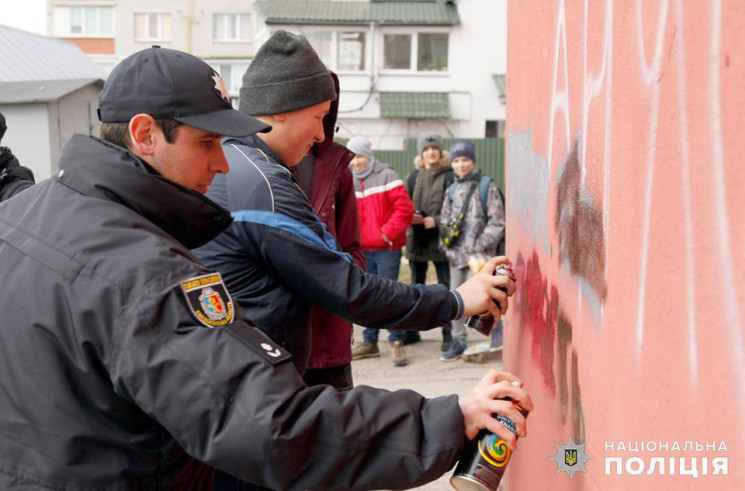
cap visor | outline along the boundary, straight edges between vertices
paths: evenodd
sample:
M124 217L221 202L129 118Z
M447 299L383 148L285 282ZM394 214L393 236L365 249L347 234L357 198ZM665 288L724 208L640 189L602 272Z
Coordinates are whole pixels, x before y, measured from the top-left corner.
M227 109L199 115L182 117L174 117L175 120L194 127L223 136L244 137L252 135L259 132L267 132L271 130L271 126L246 114L234 109Z

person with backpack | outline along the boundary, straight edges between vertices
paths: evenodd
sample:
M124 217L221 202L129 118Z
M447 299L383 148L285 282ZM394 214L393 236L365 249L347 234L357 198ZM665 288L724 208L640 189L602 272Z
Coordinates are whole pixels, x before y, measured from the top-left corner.
M505 226L504 204L501 191L491 178L483 175L475 169L476 157L474 144L467 140L460 140L453 143L449 150L455 180L448 188L443 201L440 217L440 247L447 257L450 265L450 287L455 288L464 282L480 269L488 258L496 254L499 244L503 242ZM453 321L453 340L451 346L441 357L441 361L449 362L458 359L467 348L467 333L463 319ZM502 327L501 319L499 323L494 329L498 344L501 345Z
M453 172L451 167L449 154L443 150L440 136L433 133L424 133L418 138L417 145L418 155L414 161L415 169L406 178L407 188L415 209L411 226L407 231L406 253L411 269L411 284L425 284L429 261L434 264L438 283L449 287L450 281L448 259L438 247L438 226L441 209L446 190L453 181ZM444 353L450 347L452 339L452 324L448 321L442 327L442 342L441 349ZM411 344L421 340L419 333L415 331L407 331L403 344Z

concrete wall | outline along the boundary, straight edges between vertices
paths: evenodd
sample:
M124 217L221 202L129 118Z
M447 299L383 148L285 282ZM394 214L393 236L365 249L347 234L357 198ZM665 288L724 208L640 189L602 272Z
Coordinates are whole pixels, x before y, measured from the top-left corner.
M745 489L745 199L745 166L741 165L745 147L745 4L739 0L566 2L562 0L535 0L508 4L507 250L516 264L519 290L511 304L504 367L524 377L537 405L529 420L530 433L510 462L505 490ZM551 457L571 438L591 457L583 472L562 472ZM614 463L606 470L612 458L621 458L620 476Z

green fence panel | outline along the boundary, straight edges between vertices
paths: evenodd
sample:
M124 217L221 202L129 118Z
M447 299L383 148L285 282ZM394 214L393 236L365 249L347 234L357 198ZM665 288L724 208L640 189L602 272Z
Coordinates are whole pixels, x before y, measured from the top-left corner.
M505 189L504 167L505 153L505 145L504 138L485 138L481 139L468 139L474 143L476 151L476 167L482 171L484 175L491 176L501 189ZM411 138L407 140L406 150L374 150L373 153L376 159L392 166L401 177L405 178L414 168L413 161L417 154L416 145L416 138ZM457 138L442 138L443 149L447 149Z

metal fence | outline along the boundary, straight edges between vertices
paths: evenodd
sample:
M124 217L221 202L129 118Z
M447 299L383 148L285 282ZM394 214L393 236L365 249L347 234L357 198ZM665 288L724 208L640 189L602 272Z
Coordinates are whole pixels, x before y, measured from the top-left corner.
M476 150L476 168L481 170L484 175L491 176L499 187L504 191L504 175L505 143L504 138L484 138L482 139L468 139L474 143ZM405 150L377 150L373 151L375 158L392 166L401 177L405 179L409 172L414 169L413 161L417 154L416 145L416 138L409 138ZM442 144L444 149L448 148L456 139L442 138Z

